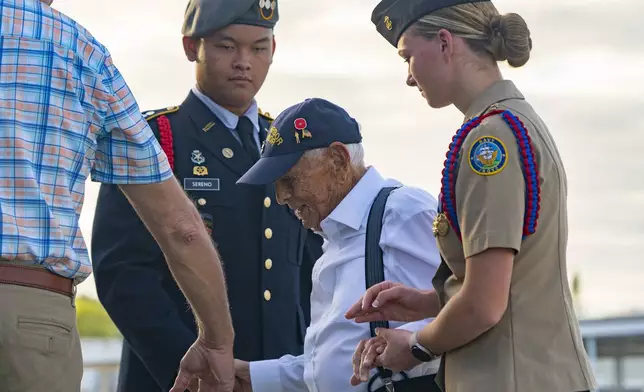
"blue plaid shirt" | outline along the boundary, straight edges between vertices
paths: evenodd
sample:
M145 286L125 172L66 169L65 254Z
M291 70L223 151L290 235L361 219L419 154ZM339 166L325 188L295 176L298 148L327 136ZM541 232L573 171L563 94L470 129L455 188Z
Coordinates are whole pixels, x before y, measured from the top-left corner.
M91 273L91 265L85 243L78 224L84 196L86 179L90 174L93 181L117 184L139 184L160 182L173 176L167 159L156 140L125 81L112 61L110 53L81 26L71 19L37 0L0 0L0 157L0 207L3 222L0 227L1 261L28 265L39 264L60 275L82 281Z

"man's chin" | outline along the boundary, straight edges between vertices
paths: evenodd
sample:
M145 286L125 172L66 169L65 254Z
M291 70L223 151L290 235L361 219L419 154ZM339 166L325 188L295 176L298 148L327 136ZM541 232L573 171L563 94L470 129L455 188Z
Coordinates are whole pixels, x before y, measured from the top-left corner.
M256 95L258 90L250 83L245 83L231 82L228 87L231 98L242 99L252 99Z
M428 97L425 98L429 106L434 109L442 109L452 104L449 102L440 101L434 100Z
M232 106L239 107L245 107L251 104L255 96L255 93L250 91L240 91L236 89L231 91L227 94L228 96L227 100Z
M307 220L301 219L300 220L302 225L305 229L320 230L319 225L318 223L313 223Z

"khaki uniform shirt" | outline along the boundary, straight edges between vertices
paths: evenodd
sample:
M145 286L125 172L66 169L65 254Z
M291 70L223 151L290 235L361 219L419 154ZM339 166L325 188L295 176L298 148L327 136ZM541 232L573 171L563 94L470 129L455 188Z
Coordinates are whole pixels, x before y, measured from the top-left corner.
M466 114L467 121L494 109L508 110L522 121L531 138L540 186L540 208L536 232L523 238L523 230L526 207L526 182L517 140L512 130L499 114L487 118L464 139L455 170L455 208L462 241L451 226L445 225L437 237L439 248L444 260L433 282L443 306L461 288L465 274L465 260L490 248L510 248L516 251L507 310L497 325L467 345L446 354L444 363L446 392L571 392L591 390L595 387L595 380L584 348L567 278L566 251L568 230L566 205L567 183L561 158L547 127L511 81L500 81L493 85L474 101Z

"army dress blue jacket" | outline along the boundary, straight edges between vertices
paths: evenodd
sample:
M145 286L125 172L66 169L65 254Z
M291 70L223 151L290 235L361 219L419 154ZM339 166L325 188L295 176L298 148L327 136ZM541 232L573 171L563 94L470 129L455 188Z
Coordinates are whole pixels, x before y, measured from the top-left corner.
M191 92L179 107L154 112L146 117L152 129L173 162L174 174L194 201L217 247L223 263L235 336L234 357L248 361L277 358L285 354L298 355L302 353L305 332L310 320L311 271L314 263L321 254L322 238L305 228L287 207L276 203L274 187L239 187L235 183L253 163L240 143L204 103ZM100 190L94 220L91 250L98 297L124 337L118 392L167 391L173 383L182 357L196 338L196 323L188 303L172 277L160 248L118 187L103 184ZM260 112L260 141L264 140L272 119Z

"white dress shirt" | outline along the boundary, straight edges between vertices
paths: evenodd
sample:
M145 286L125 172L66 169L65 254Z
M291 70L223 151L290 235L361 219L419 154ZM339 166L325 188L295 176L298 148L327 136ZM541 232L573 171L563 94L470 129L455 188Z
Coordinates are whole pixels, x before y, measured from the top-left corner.
M250 370L253 392L288 392L303 391L318 392L367 391L367 382L355 388L349 383L352 373L352 355L360 340L370 338L369 323L359 324L345 318L344 313L365 293L365 248L366 228L369 211L375 197L383 187L402 185L397 181L384 179L375 168L369 168L364 176L328 217L321 222L322 235L325 239L322 256L315 264L312 275L311 312L311 323L306 332L303 355L297 356L286 355L278 359L250 362ZM423 190L411 187L403 187L392 191L386 205L380 242L386 279L424 290L432 289L431 281L440 263L440 258L432 232L432 224L436 214L437 200ZM419 365L407 373L409 377L436 373L439 360ZM413 331L421 330L430 320L404 324L390 321L390 328L400 328ZM382 385L379 379L372 386L373 391Z
M238 123L240 117L219 105L199 90L198 86L193 86L192 91L223 123L231 132L236 139L241 143L241 140L236 130ZM253 133L254 139L257 145L257 149L259 150L261 145L259 134L259 122L258 105L254 99L253 102L244 114L248 118L249 118L254 127L255 132Z

